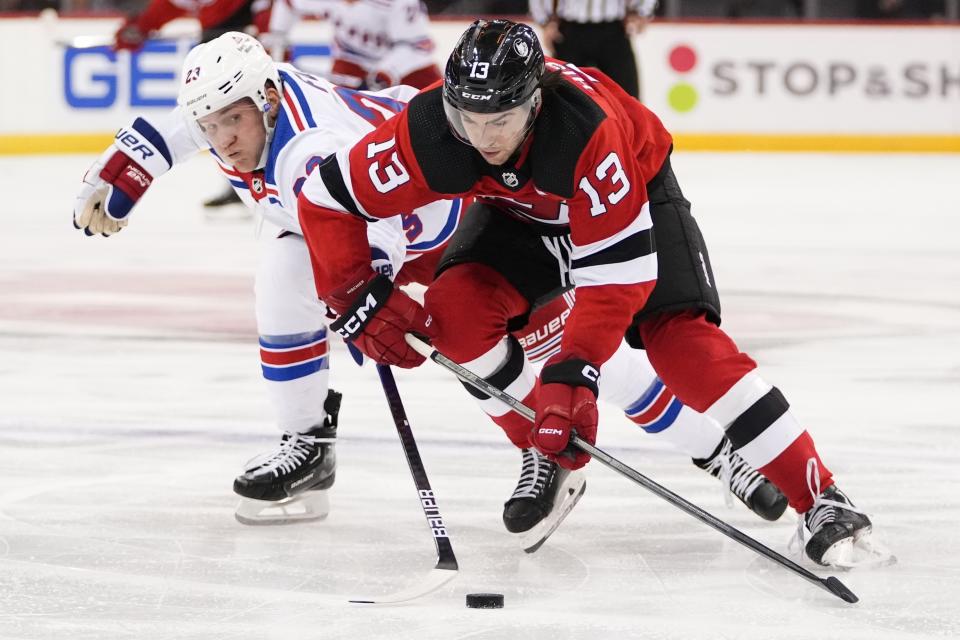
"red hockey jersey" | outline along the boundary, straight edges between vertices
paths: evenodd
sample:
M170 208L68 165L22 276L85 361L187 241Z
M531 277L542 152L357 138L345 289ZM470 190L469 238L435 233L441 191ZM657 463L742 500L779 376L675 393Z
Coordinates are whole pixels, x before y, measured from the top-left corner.
M601 73L549 59L547 69L562 72L564 82L546 94L532 132L516 157L503 166L488 165L474 149L455 138L447 127L439 83L418 94L401 114L383 124L349 149L340 150L308 178L300 197L301 226L310 245L326 258L314 264L320 296L340 285L369 258L363 222L392 216L440 198L471 195L496 205L506 213L549 229L553 234L569 232L568 278L576 288L577 302L566 326L561 350L599 364L613 354L634 314L642 308L656 281L657 264L646 184L656 175L670 151L671 137L656 116Z

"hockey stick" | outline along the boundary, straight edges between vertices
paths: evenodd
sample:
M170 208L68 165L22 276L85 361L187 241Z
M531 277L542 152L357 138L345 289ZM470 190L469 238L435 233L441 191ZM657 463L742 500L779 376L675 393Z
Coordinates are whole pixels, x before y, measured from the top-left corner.
M437 552L437 563L425 579L417 584L397 592L380 597L349 600L354 604L388 604L404 602L431 593L457 576L458 564L424 467L391 370L388 366L378 365L376 367L393 418L427 523L432 532Z
M611 469L619 473L709 526L823 589L849 603L856 603L860 599L835 577L821 578L813 573L657 483L598 448L584 441L573 434L570 438L570 443ZM535 421L535 412L517 399L501 390L475 374L444 356L427 344L409 334L405 339L416 351L457 375L460 379L488 395L496 398L530 421Z

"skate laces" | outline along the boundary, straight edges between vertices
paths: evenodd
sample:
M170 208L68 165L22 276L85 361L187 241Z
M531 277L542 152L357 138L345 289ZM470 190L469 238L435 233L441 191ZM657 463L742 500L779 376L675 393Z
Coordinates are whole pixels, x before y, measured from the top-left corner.
M522 449L523 459L520 479L511 498L535 498L539 497L547 483L548 477L552 468L551 462L530 449Z
M719 478L723 487L723 494L726 505L731 508L733 504L732 496L736 495L740 499L745 502L764 481L763 477L746 463L737 453L732 451L732 444L729 440L725 440L719 453L703 468L709 473Z
M808 488L814 499L813 506L806 512L798 515L798 522L796 531L788 544L788 551L794 551L795 545L800 545L796 552L801 552L806 541L806 532L813 536L824 526L836 521L838 517L837 509L842 509L862 515L866 514L849 503L842 500L834 500L823 497L820 487L820 480L819 467L816 458L810 457L807 462L805 474ZM841 492L837 490L838 495L845 498Z
M310 436L302 433L286 432L282 438L279 448L271 454L266 454L258 466L258 470L265 472L273 472L275 476L293 471L317 451L317 445L336 442L334 438L326 438Z

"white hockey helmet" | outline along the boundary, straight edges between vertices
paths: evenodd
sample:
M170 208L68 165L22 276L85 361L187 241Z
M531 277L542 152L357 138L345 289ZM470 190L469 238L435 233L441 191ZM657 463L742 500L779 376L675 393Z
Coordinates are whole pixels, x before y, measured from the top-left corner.
M197 45L188 54L184 62L177 101L188 117L194 120L215 112L243 98L250 98L259 110L266 115L270 108L265 89L266 81L272 81L277 90L281 89L280 77L273 60L256 38L241 32L228 32L210 41Z

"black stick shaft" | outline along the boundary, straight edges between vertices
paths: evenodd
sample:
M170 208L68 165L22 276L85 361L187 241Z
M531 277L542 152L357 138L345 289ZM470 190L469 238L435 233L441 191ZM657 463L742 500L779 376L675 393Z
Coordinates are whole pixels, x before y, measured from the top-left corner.
M697 506L662 486L600 449L572 435L570 440L572 444L598 460L606 466L652 492L688 514L759 554L773 561L819 587L848 602L853 603L858 601L858 597L834 577L823 579ZM477 375L434 350L424 343L408 337L408 342L417 350L479 390L503 402L533 423L536 413L517 399L496 387Z
M438 556L436 568L454 570L458 569L458 564L423 463L400 397L399 391L391 370L388 366L378 365L376 367L413 480L418 493L418 497L429 527L432 532Z

